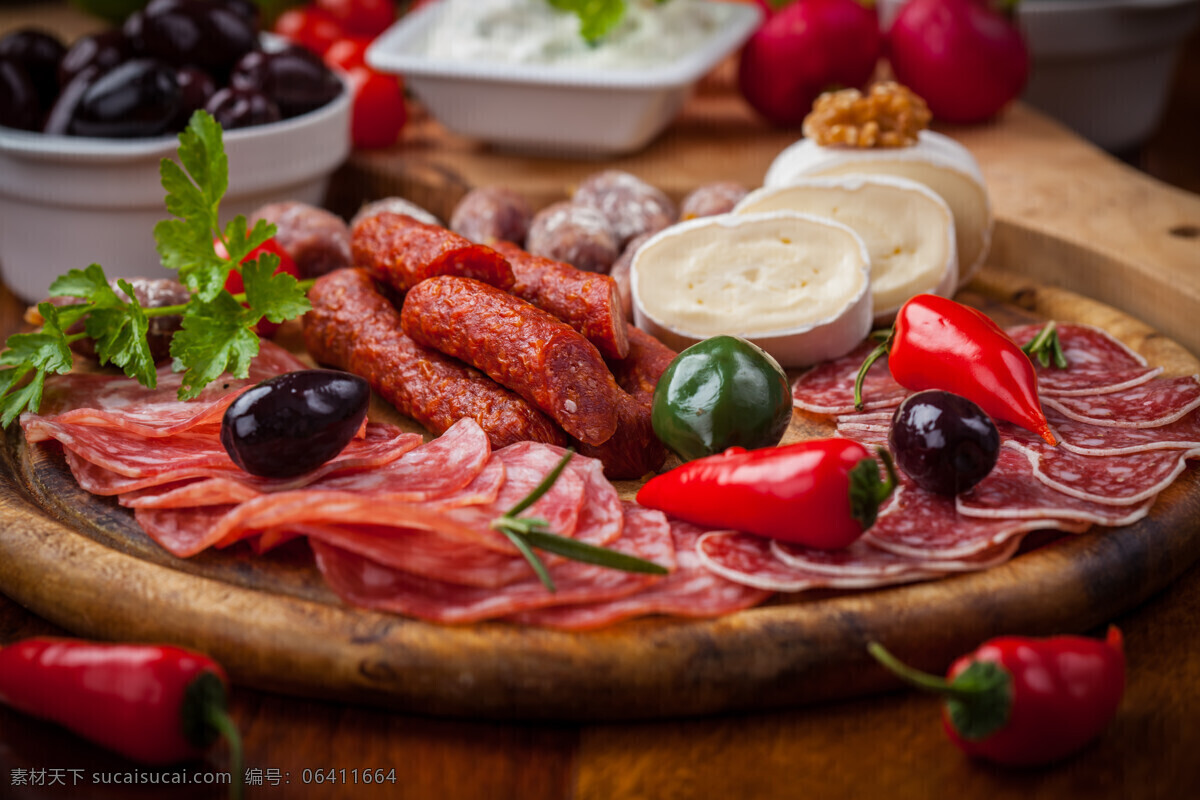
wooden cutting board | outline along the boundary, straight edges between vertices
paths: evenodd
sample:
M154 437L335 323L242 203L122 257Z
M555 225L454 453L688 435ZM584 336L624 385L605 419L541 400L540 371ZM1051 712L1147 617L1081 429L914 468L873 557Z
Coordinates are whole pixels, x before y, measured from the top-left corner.
M650 617L579 635L499 623L444 627L345 606L325 588L301 541L261 559L238 547L181 561L160 550L135 524L128 510L79 490L54 448L26 445L16 427L6 437L0 469L0 590L37 614L81 636L172 642L205 650L226 666L235 682L265 690L342 699L430 714L498 718L606 719L661 717L780 707L876 691L893 683L866 655L865 643L877 639L914 664L934 670L989 636L1009 632L1033 635L1087 630L1136 605L1175 579L1200 556L1200 470L1193 466L1162 494L1150 516L1134 525L1063 538L1032 537L1025 552L1003 567L928 583L853 593L822 592L780 597L764 606L708 622ZM1006 323L1048 317L1101 325L1174 374L1196 373L1200 365L1185 349L1133 318L1074 294L1041 286L990 268L962 295ZM791 436L820 434L819 423L797 415Z

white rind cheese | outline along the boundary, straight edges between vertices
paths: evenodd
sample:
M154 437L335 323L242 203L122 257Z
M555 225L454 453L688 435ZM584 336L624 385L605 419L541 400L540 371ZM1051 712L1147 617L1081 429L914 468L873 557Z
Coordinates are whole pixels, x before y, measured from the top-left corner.
M864 240L871 259L871 288L876 325L890 322L902 304L915 294L930 292L944 296L951 296L958 285L958 266L953 215L945 201L925 185L909 179L883 175L800 178L788 185L756 190L745 197L732 211L739 214L789 210L829 218L849 226Z
M977 162L966 148L951 138L931 131L920 131L917 145L895 148L822 147L809 139L802 139L782 151L771 164L764 179L764 187L783 186L803 177L819 175L882 174L909 178L927 185L945 200L954 214L959 267L959 287L968 282L983 264L990 246L993 224L993 214L985 183Z
M763 214L725 215L690 220L661 231L639 248L632 263L630 273L635 324L677 350L718 334L741 335L763 348L786 367L805 366L845 354L870 332L873 314L870 286L870 259L864 242L851 228L829 219L791 212L775 212Z

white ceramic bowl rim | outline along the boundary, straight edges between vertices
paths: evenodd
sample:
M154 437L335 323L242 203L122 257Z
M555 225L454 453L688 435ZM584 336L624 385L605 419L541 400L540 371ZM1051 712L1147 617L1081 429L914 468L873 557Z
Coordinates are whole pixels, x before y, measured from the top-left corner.
M540 64L513 64L494 62L476 62L432 57L417 47L444 10L445 4L432 3L404 16L374 41L365 54L368 65L379 71L408 75L466 78L488 82L600 88L630 88L649 89L682 86L696 80L748 35L760 23L762 11L754 4L728 3L729 21L704 42L702 46L673 63L639 69L607 70Z

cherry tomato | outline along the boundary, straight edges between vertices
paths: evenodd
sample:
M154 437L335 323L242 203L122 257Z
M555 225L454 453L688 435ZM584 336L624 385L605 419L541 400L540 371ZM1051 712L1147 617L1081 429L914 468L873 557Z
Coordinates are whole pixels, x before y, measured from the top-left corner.
M240 263L256 260L261 254L268 253L273 254L279 257L279 264L274 273L286 272L300 280L300 274L299 269L292 257L272 238L253 250ZM240 273L231 271L226 280L225 289L232 294L241 294L244 290L244 284ZM270 338L274 336L280 325L264 318L258 322L256 329L261 337ZM220 240L214 242L214 248L220 257L227 258L228 254Z
M399 79L394 76L382 74L361 66L347 70L353 89L352 125L352 137L354 146L360 148L380 148L389 146L395 143L407 119L403 88Z
M279 16L272 31L322 56L332 43L345 37L345 32L339 23L327 12L314 6L306 6L287 10Z
M394 0L315 0L314 6L329 14L348 33L369 37L377 36L390 26L395 18L396 10Z
M365 53L372 40L365 37L347 37L336 41L328 48L324 55L324 60L329 66L338 68L347 72L358 67L365 67Z

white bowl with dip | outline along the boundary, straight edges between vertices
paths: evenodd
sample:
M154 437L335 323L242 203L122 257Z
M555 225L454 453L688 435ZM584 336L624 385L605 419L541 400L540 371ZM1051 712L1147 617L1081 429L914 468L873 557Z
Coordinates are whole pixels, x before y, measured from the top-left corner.
M441 0L409 13L378 38L367 52L367 62L377 70L398 73L435 118L449 130L505 148L550 155L587 155L598 157L635 151L645 146L672 121L688 97L694 84L749 37L761 20L761 11L753 4L676 0L664 4L635 0L628 2L629 16L595 47L588 47L579 35L575 15L554 10L543 0Z
M175 277L160 264L153 235L155 223L171 217L165 206L159 166L163 157L177 161L178 135L138 139L113 139L51 135L0 127L0 276L12 292L29 304L45 299L50 282L63 273L99 262L109 277ZM331 174L350 154L350 93L344 79L342 94L318 109L280 122L231 130L222 136L229 167L228 188L219 210L223 224L273 201L292 200L321 205Z

